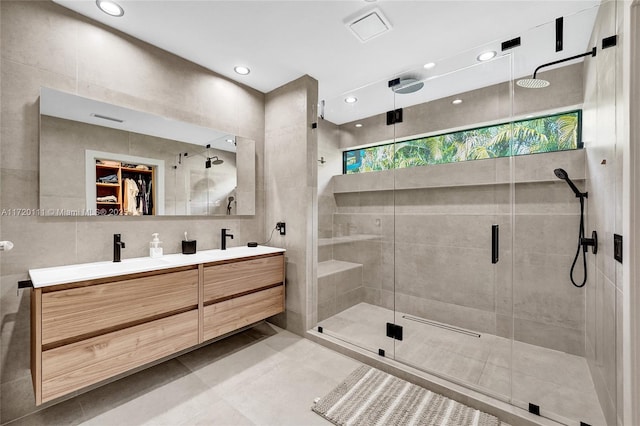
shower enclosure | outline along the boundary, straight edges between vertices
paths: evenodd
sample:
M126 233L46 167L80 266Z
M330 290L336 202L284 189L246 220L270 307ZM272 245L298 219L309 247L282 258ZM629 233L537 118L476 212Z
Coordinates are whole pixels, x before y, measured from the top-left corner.
M583 145L582 119L589 113L586 64L581 61L541 73L552 85L545 89L517 88L515 71L528 60L515 48L500 50L500 43L492 43L437 62L436 67L420 67L326 102L319 125L318 156L326 160L318 166L318 246L317 331L337 340L491 396L537 414L569 424L606 424L601 405L602 396L592 376L598 357L589 358L590 346L602 347L603 331L589 331L599 319L592 320L587 309L591 280L584 289L573 286L569 277L580 220L580 203L566 183L558 179L553 170L564 168L582 192L586 192L587 152ZM611 19L603 5L564 18L565 28ZM556 29L554 21L520 34L523 40L545 38ZM581 50L596 43L565 31L565 46L575 45ZM477 58L485 51L496 51L496 56L483 62ZM584 271L579 263L574 274L580 280ZM345 103L346 96L356 97L357 102Z

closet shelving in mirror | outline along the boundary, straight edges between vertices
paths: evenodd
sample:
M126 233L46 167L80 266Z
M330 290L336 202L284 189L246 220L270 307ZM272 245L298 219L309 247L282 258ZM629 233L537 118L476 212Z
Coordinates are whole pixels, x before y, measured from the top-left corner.
M130 164L112 160L96 159L96 215L125 215L132 216L155 215L155 167L142 164Z

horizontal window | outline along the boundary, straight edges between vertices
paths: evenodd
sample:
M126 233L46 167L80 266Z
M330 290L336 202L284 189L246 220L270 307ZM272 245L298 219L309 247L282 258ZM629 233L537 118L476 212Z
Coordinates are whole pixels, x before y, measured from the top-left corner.
M548 152L578 149L582 148L581 135L581 109L562 113L447 133L343 152L343 174L350 174L436 164Z

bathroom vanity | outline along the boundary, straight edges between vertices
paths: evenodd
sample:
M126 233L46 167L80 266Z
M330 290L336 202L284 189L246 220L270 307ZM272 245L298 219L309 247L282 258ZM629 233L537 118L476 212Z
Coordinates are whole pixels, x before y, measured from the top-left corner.
M192 255L172 254L158 259L144 258L124 260L120 263L104 262L29 270L33 286L31 297L31 370L37 406L86 387L126 373L157 360L165 359L284 311L284 250L261 246L255 248L239 247L226 250L208 250Z

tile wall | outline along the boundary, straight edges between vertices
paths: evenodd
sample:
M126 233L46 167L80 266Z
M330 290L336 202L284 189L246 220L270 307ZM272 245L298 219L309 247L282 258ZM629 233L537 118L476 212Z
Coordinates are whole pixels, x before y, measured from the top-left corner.
M563 166L577 182L584 179L584 151L574 153L556 153L497 160L484 160L347 176L341 176L341 163L324 165L330 169L318 173L336 174L325 192L333 189L334 197L320 197L320 209L324 217L321 232L328 235L329 214L333 211L333 244L319 248L320 261L331 259L363 265L363 289L343 295L342 309L362 301L474 330L491 333L584 356L584 319L585 294L570 286L569 276L579 221L579 204L565 183L556 179L552 170ZM405 117L412 117L393 129L399 137L471 126L475 124L503 120L510 115L509 85L502 84L459 95L465 99L474 99L474 105L461 112L445 99L405 108ZM513 104L514 115L574 107L582 102L582 64L576 64L549 72L548 78L565 83L550 94L516 89ZM338 136L340 149L371 143L373 138L384 138L390 129L377 116L362 121L365 127L355 128L352 122L339 126L337 135L331 123L325 124L326 131L320 141L320 152L332 152ZM491 265L491 224L500 224L501 262ZM339 306L324 307L325 316L339 310ZM517 185L509 186L512 173Z
M589 278L586 288L586 355L602 408L608 425L622 424L622 345L623 292L622 265L613 258L613 233L622 234L623 221L622 204L622 187L623 123L617 123L616 108L622 109L623 95L621 91L622 45L613 48L600 49L597 56L585 63L585 102L583 128L587 148L587 188L589 192L587 234L596 229L599 239L599 253L595 256L589 256ZM601 46L601 39L614 34L621 28L622 16L616 9L616 2L608 1L600 7L591 42L595 46ZM618 35L618 43L624 42L624 37Z
M267 202L266 217L267 236L279 221L286 222L286 238L275 232L271 244L286 248L286 312L275 317L275 323L301 335L315 323L316 311L315 297L317 270L315 242L317 237L317 161L317 130L311 125L317 121L317 81L309 76L304 76L266 94L265 103L265 143L269 148L265 153L265 189Z
M248 241L264 241L264 181L265 123L264 94L236 83L159 49L93 22L49 1L2 1L0 5L1 23L1 172L1 209L36 209L38 205L39 161L58 161L62 168L71 166L63 156L39 158L39 89L44 86L236 134L256 141L256 215L232 218L177 217L135 218L36 217L5 215L1 217L2 240L12 240L16 248L1 255L1 283L0 424L35 411L29 367L29 293L23 290L16 295L16 282L28 278L27 271L31 268L107 260L112 256L112 233L121 233L127 245L122 257L147 256L151 233L160 232L166 254L179 252L184 230L198 241L198 249L219 248L219 230L223 227L231 229L236 237L231 244L240 245Z

